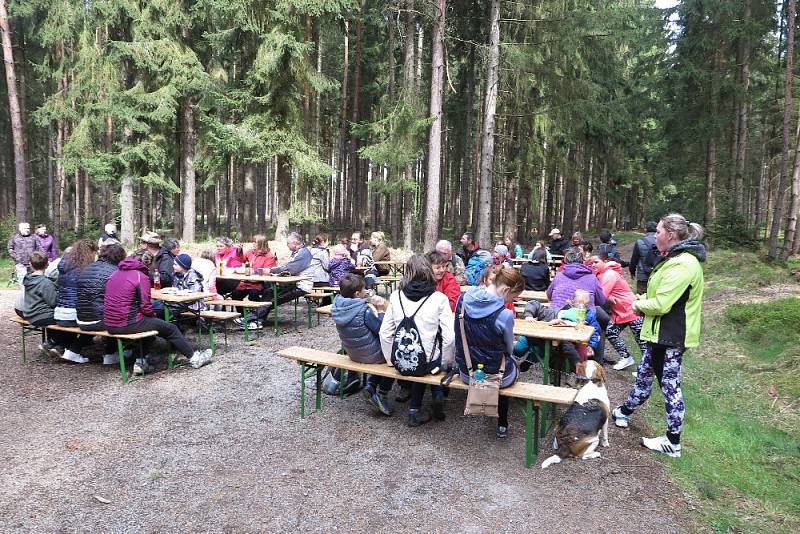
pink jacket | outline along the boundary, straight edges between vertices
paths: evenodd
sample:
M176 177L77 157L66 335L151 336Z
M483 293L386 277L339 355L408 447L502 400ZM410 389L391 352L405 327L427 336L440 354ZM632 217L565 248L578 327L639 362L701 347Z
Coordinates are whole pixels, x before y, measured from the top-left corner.
M239 257L237 251L237 247L233 246L229 246L221 253L215 251L215 259L222 262L224 268L234 268L242 266L242 258Z
M615 302L611 306L611 315L612 321L616 324L624 324L632 321L639 317L633 310L632 303L636 297L628 284L623 278L621 265L613 261L609 261L595 273L606 298L613 297Z

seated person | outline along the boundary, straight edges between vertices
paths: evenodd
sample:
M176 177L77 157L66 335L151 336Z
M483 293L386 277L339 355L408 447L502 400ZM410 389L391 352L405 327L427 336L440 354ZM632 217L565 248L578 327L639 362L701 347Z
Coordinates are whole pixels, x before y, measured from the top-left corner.
M350 247L350 255L354 262L356 267L365 268L363 272L365 280L366 289L373 289L378 275L377 269L374 265L374 260L370 244L365 241L360 231L352 232Z
M461 289L454 275L448 271L448 265L449 259L446 255L436 251L426 254L431 265L436 283L436 290L447 296L452 311L455 311L456 304L461 294Z
M600 341L600 326L596 319L595 312L588 307L591 298L589 293L584 290L577 289L571 300L564 304L563 308L558 310L534 300L529 301L524 310L523 318L529 321L544 321L550 323L569 321L574 324L576 318L574 306L582 303L586 309L585 323L594 328L587 346L582 347L570 342L560 342L558 345L560 353L568 359L573 366L592 355L598 348ZM529 356L519 367L526 372L533 360L529 355L529 351L535 351L539 356L543 355L543 344L548 341L521 336L514 347L514 355L518 357ZM558 367L551 364L552 369Z
M312 272L312 255L310 249L306 247L302 235L296 232L292 232L287 237L286 243L291 253L288 261L285 265L264 269L266 274L298 276L304 278L295 284L279 284L277 292L277 305L289 302L303 296L312 290L313 284L311 280ZM271 311L274 303L270 302L257 309L259 319L266 319ZM271 286L268 291L272 292Z
M48 264L48 259L45 253L37 250L30 254L29 260L32 271L23 277L24 297L19 311L22 317L35 326L42 327L58 324L54 317L54 312L58 298L58 292L56 284L43 274ZM59 357L77 363L88 363L88 359L81 356L80 352L85 345L76 334L54 330L47 330L48 341L40 345L41 350L55 357ZM58 347L65 347L62 352Z
M277 262L277 256L270 250L268 240L264 235L255 235L254 240L254 246L244 254L245 260L251 264L252 273L256 274L256 269L267 270L275 266ZM233 300L241 300L245 298L254 302L266 302L272 300L272 286L261 282L242 280L230 295ZM258 308L252 315L248 314L250 325L243 325L244 308L237 306L237 311L243 316L234 319L234 323L245 329L258 330L264 326L259 318Z
M492 254L493 262L496 265L504 267L512 267L511 257L507 246L503 244L496 245Z
M373 297L372 302L382 311L376 314L365 301L365 286L363 277L351 273L344 276L340 283L340 293L334 298L331 315L341 339L341 343L351 360L361 363L372 364L385 364L379 334L387 301L381 297ZM391 415L391 409L387 397L395 379L374 375L370 375L362 392L363 397L381 413L385 415Z
M546 291L550 284L550 271L547 259L547 255L544 247L533 250L531 263L524 264L521 268L521 273L525 281L525 290Z
M84 331L103 331L107 329L103 319L103 309L106 283L108 279L117 269L118 264L126 257L126 252L122 246L107 239L105 245L101 246L98 255L98 260L86 266L79 274L77 284L77 302L76 309L78 326ZM104 338L105 351L104 352L103 365L110 365L117 364L119 360L116 341L112 338Z
M185 253L181 253L175 257L173 268L173 287L179 290L186 290L194 292L204 292L204 287L202 275L192 268L192 257ZM201 311L207 308L205 302L201 300L185 305L179 304L169 306L177 313L188 310Z
M202 276L203 285L205 290L212 293L217 293L216 288L216 280L217 268L214 261L214 252L209 249L202 251L200 258L192 258L192 267L198 274Z
M545 251L546 255L546 259L548 264L552 261L552 256L549 250L543 245L542 241L536 241L534 246L532 250L528 254L528 259L533 261L533 257L536 250L541 249Z
M390 261L390 252L385 243L385 234L381 231L376 231L371 233L370 238L370 243L372 247L372 257L375 262L379 262ZM375 265L379 276L385 276L390 274L390 268L386 265Z
M333 247L333 255L329 262L329 282L331 287L338 287L340 281L349 273L353 270L354 266L345 246L340 244Z
M164 338L194 366L208 358L207 352L195 352L176 325L155 317L150 297L151 285L147 264L152 263L153 257L149 251L140 251L135 255L121 261L117 270L108 278L104 300L104 321L110 334L130 334L154 330L158 331L158 336ZM145 354L139 354L133 369L134 374L142 375L148 372L152 372L153 368ZM141 341L142 348L146 353L152 342L152 337Z
M448 258L447 268L449 273L453 274L459 285L466 285L465 266L463 261L460 256L453 254L453 247L451 242L446 240L439 240L435 246L435 250Z
M596 253L601 254L605 253L611 261L615 261L623 267L627 267L627 262L623 262L616 248L616 242L613 238L613 236L609 230L602 230L598 233L598 237L602 243L598 247Z

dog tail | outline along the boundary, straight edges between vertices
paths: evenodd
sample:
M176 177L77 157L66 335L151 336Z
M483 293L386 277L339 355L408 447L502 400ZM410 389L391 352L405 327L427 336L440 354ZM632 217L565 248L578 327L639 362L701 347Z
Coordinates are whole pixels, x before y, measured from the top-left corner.
M542 462L541 468L544 469L554 464L560 463L562 459L562 457L557 454L553 455Z

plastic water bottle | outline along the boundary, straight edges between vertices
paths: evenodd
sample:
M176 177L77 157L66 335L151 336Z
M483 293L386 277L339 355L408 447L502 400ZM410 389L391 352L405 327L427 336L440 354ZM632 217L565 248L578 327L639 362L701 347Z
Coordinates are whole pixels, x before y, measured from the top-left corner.
M485 376L484 365L479 363L476 370L474 371L473 376L473 380L477 382L482 382L485 380Z
M579 303L576 307L576 318L577 326L581 326L585 324L586 313L586 309L583 303Z

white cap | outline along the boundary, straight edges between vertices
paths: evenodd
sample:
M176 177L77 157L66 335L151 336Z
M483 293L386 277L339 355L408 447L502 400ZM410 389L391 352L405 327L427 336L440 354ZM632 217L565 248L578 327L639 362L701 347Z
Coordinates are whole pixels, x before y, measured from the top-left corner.
M25 235L29 234L31 230L31 226L28 222L18 223L18 230L20 234Z
M554 228L550 231L549 236L553 236L555 234L561 234L561 232L558 228Z
M116 224L113 223L109 223L105 225L105 232L109 234L114 233L116 232L117 228L116 229Z

